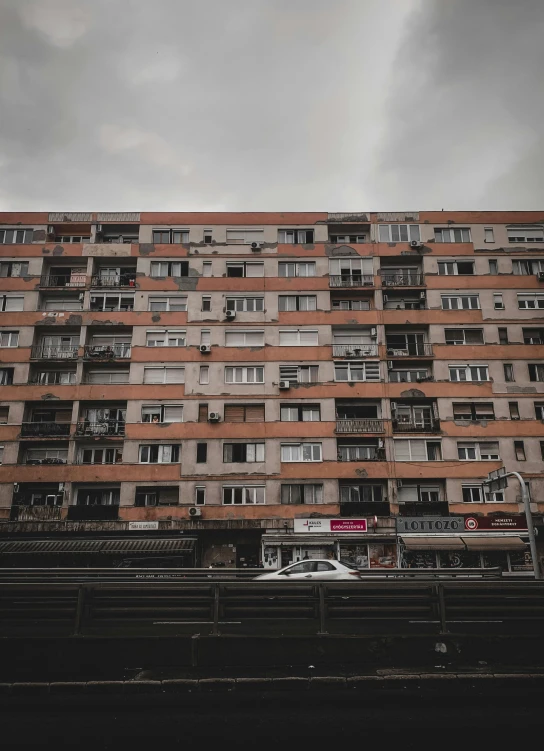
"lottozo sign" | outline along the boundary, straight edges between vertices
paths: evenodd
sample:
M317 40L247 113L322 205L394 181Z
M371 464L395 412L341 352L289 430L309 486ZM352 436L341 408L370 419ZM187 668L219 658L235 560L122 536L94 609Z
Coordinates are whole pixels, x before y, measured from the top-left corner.
M464 517L457 517L397 517L396 521L398 533L444 533L461 532L465 531L465 522Z

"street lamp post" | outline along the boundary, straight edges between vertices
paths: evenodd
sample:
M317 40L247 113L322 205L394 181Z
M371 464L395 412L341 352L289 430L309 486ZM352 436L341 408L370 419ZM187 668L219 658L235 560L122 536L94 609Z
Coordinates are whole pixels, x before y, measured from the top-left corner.
M522 477L518 472L512 471L508 471L503 467L498 470L493 471L489 473L488 479L483 483L488 486L490 491L495 491L507 488L507 479L510 475L516 477L520 484L521 494L524 506L530 544L530 548L535 580L543 579L537 553L535 535L529 495L524 481Z

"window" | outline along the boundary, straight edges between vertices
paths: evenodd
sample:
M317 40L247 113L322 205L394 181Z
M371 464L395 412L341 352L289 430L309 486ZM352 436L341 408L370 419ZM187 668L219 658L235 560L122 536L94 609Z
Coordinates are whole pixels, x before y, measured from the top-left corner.
M361 300L349 299L341 300L334 299L332 302L332 309L335 310L352 310L352 311L369 310L371 309L371 305L369 300Z
M504 502L504 494L502 490L493 492L490 493L486 486L478 485L462 485L462 500L466 503L479 503L500 502Z
M441 297L443 311L444 310L478 309L480 309L479 295L462 295L457 296L443 295Z
M227 366L225 369L225 383L245 383L249 384L254 383L264 383L264 366Z
M367 240L367 234L348 235L344 235L332 234L329 241L332 243L346 243L350 244L365 243Z
M183 405L147 405L142 407L142 422L147 423L162 423L183 422Z
M380 503L385 501L382 486L378 485L345 485L340 487L340 503L366 503L371 502Z
M281 444L281 462L321 462L322 460L321 443L294 443L292 444Z
M292 383L318 383L318 365L287 365L285 366L280 366L279 373L280 380L286 380Z
M483 330L481 329L445 329L445 342L449 345L468 345L466 344L476 345L484 343Z
M489 262L489 274L492 275L498 275L498 261L495 259L490 259Z
M293 295L289 296L285 295L280 295L278 300L280 312L299 311L313 311L317 309L317 299L315 295Z
M84 448L79 453L79 463L84 464L116 464L122 462L122 449L113 447L93 447L91 448Z
M184 367L144 367L143 383L148 384L171 383L184 383Z
M334 366L335 370L335 381L360 382L380 381L380 366L378 361L368 361L366 362L351 362L343 363L335 362Z
M544 420L544 402L535 402L534 404L535 414L535 418L540 420Z
M65 235L63 236L55 236L54 241L56 243L68 244L75 243L90 243L90 236L70 235Z
M201 329L200 334L200 344L203 345L211 345L211 330L205 329Z
M238 329L225 330L225 346L240 347L253 347L264 346L264 330L249 330L245 331Z
M0 331L0 348L12 348L18 346L19 336L19 331Z
M224 406L224 422L241 422L260 423L265 421L265 408L264 404L228 404Z
M185 229L176 229L166 230L153 230L152 236L153 238L153 243L160 244L180 244L189 242L189 230Z
M314 346L318 345L318 330L294 329L287 330L279 330L279 346Z
M261 504L265 503L265 486L223 486L223 505L238 505Z
M544 441L540 441L541 457L544 461Z
M77 506L88 506L101 505L106 506L115 505L119 505L120 501L120 488L102 488L98 489L94 488L80 488L77 493Z
M187 343L185 330L152 330L146 332L146 346L151 347L185 347Z
M464 243L471 242L471 238L470 229L466 228L434 228L435 238L435 242L450 243Z
M320 421L320 404L282 404L280 408L280 421Z
M28 275L28 262L11 261L9 262L0 262L0 278L12 277L23 277Z
M502 293L494 293L493 295L494 309L496 310L500 310L504 309L504 305L503 300Z
M7 406L3 406L5 407L0 407L0 424L7 424L8 422L9 411L9 407Z
M498 442L483 442L481 443L459 443L457 444L459 460L470 461L479 461L500 460Z
M338 461L359 461L376 460L382 455L377 446L373 444L348 444L344 445L338 445L337 450L337 455Z
M263 462L265 459L265 443L225 443L223 446L223 459L224 463L248 463Z
M201 365L199 371L199 384L204 385L208 385L209 383L209 366L207 365Z
M123 384L129 382L129 370L116 371L106 370L91 370L87 372L86 379L86 383L105 384Z
M202 296L201 305L201 310L204 312L210 312L211 310L211 304L212 300L211 296Z
M189 274L189 263L186 261L152 261L150 267L151 277L187 277Z
M281 484L281 504L318 504L323 503L323 485L317 484Z
M247 312L262 312L264 309L264 297L230 297L226 299L226 311Z
M520 416L518 402L509 402L509 407L510 419L513 420L519 420Z
M528 364L529 374L529 380L533 382L544 382L544 364Z
M526 456L524 444L524 440L518 440L514 442L514 449L517 462L518 461L526 461Z
M499 327L498 330L499 340L499 344L503 345L507 345L509 343L508 336L508 329L503 327Z
M59 448L31 448L26 451L25 461L32 464L45 463L66 464L67 460L68 450Z
M2 312L23 311L24 297L22 296L18 296L0 295L0 311ZM74 302L79 303L78 299L76 297ZM77 309L81 309L81 305L80 303Z
M187 297L177 296L179 297L150 297L148 301L148 311L165 311L180 312L187 311Z
M180 446L168 444L154 444L150 445L140 445L140 463L175 463L179 462L180 450Z
M544 271L544 260L534 259L524 259L522 260L514 260L512 263L512 270L514 275L535 275Z
M438 275L474 275L474 262L462 261L449 261L447 262L438 262Z
M419 439L394 439L395 455L395 460L400 461L438 461L442 459L440 442L434 441L427 441Z
M13 378L14 368L0 368L0 385L11 385L13 382Z
M455 382L482 381L488 381L489 379L487 365L449 365L449 380Z
M379 224L379 238L380 242L397 242L420 241L420 230L419 225L395 224Z
M334 286L352 286L352 282L359 284L363 283L372 286L374 277L373 259L369 257L350 257L346 258L332 259L329 262L329 274L333 277L339 277L335 282Z
M18 229L6 229L0 230L0 244L28 244L33 242L33 229Z
M544 293L525 293L517 295L519 309L544 309Z
M405 369L395 370L388 370L389 380L391 382L418 382L427 380L431 380L432 377L427 369L418 370L409 370Z
M83 309L83 301L77 297L69 297L65 298L47 298L43 301L42 308L43 310L66 311L78 311Z
M403 487L398 489L398 504L411 503L439 503L441 499L440 486L418 485L407 485L403 482Z
M260 229L247 228L249 229L226 229L226 240L227 244L250 244L253 242L262 242L264 238L264 231Z
M42 385L50 384L51 385L55 384L59 385L74 384L76 383L76 371L45 371L37 374L32 382Z
M264 264L261 262L243 262L229 263L227 262L226 267L227 273L227 277L264 277Z
M195 505L205 505L206 495L206 488L203 486L195 486Z
M531 226L529 227L515 227L507 228L508 240L511 243L515 242L528 243L540 243L544 242L544 228L540 227Z
M203 262L203 277L211 277L212 275L212 263L210 262Z
M538 344L536 345L544 344L544 329L538 329L523 329L524 344L530 344L528 345Z
M453 403L453 412L454 420L475 421L481 421L494 420L495 418L493 403L486 403L471 402L467 403Z
M494 229L492 228L487 227L485 228L484 229L484 242L489 243L494 243Z
M505 382L511 382L515 381L513 364L506 363L504 364L503 365L503 369Z
M206 422L208 419L208 404L206 403L200 403L199 405L198 418L198 422Z
M114 311L129 311L133 310L134 304L134 296L118 294L105 294L101 295L93 294L90 299L90 307L91 311L105 311L109 312ZM82 309L80 308L63 308L66 309Z
M312 277L316 275L316 266L315 262L278 262L278 277Z
M196 458L197 463L207 463L207 442L201 442L197 443Z
M291 244L297 244L314 243L314 230L280 229L282 230L278 230L278 243Z

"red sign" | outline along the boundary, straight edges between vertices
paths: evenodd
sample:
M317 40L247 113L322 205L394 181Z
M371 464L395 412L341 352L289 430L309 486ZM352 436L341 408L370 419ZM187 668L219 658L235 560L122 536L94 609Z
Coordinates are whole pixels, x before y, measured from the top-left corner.
M510 530L527 530L527 523L524 515L515 515L511 516L506 516L494 517L490 516L482 517L469 517L465 518L465 529L468 531L487 531Z
M367 519L330 519L330 532L367 532Z

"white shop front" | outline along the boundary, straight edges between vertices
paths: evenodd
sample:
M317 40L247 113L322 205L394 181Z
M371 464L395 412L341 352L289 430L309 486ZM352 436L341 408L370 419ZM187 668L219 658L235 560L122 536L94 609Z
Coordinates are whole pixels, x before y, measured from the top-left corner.
M302 518L294 520L294 531L279 532L275 531L264 534L262 540L262 560L265 569L276 569L304 559L336 559L351 563L362 569L375 568L395 568L397 560L396 536L393 529L389 532L378 532L375 525L366 519L349 518L341 519Z

